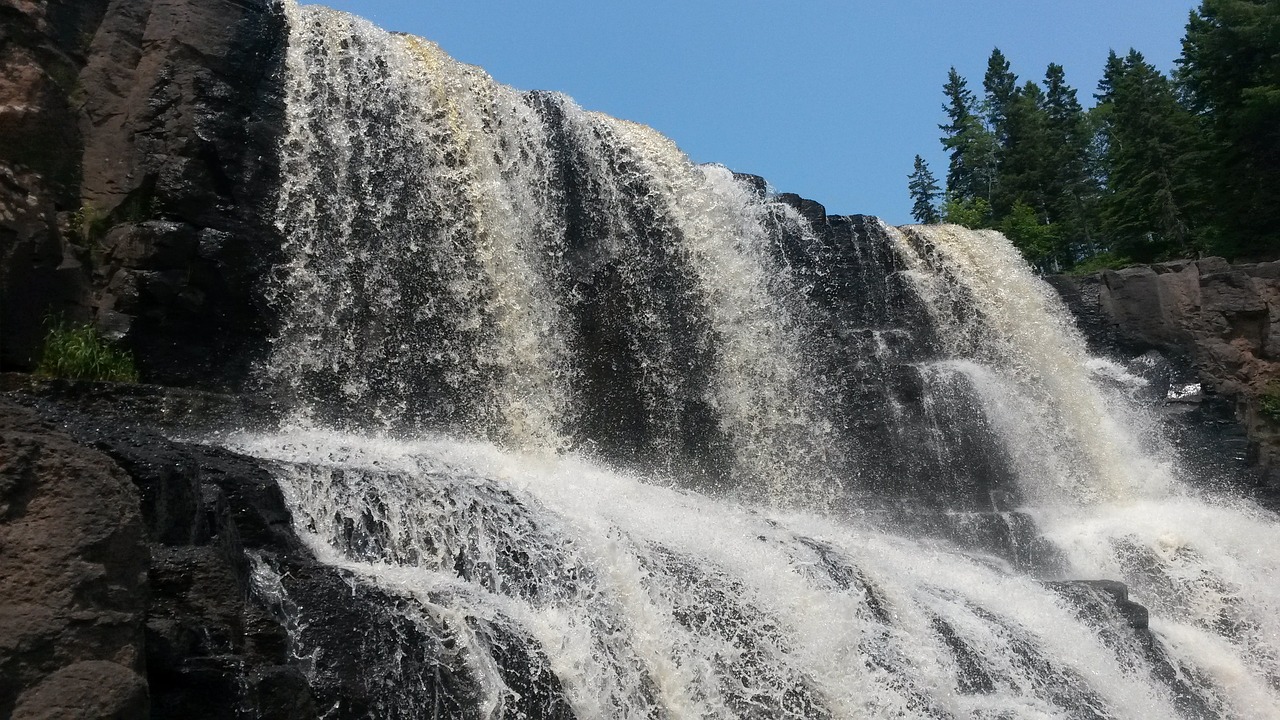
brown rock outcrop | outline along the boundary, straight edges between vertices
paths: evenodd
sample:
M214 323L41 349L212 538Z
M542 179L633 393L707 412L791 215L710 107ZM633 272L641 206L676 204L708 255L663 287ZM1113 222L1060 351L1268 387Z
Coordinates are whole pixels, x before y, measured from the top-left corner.
M1272 489L1280 488L1280 423L1264 410L1264 399L1280 390L1280 324L1280 262L1231 265L1221 258L1207 258L1196 261L1181 261L1109 271L1083 277L1056 276L1050 279L1080 320L1087 335L1102 346L1133 353L1155 350L1190 361L1206 390L1235 404L1237 418L1249 435L1254 460Z

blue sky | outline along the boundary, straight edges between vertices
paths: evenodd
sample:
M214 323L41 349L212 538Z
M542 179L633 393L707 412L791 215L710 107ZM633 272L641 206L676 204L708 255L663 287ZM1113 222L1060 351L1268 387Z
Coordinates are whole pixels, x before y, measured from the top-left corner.
M385 28L415 34L437 42L455 58L484 67L495 79L522 89L560 90L586 108L649 125L674 139L697 162L719 162L737 171L764 175L778 191L795 192L825 204L831 213L873 213L895 223L910 222L906 181L915 153L924 156L940 179L947 168L936 125L944 121L941 87L952 64L978 92L991 48L1000 47L1021 79L1042 80L1047 63L1060 62L1087 107L1110 48L1122 53L1134 46L1165 72L1172 68L1189 11L1200 3L1192 0L881 0L792 0L540 0L533 2L482 0L329 0L323 4L365 17Z

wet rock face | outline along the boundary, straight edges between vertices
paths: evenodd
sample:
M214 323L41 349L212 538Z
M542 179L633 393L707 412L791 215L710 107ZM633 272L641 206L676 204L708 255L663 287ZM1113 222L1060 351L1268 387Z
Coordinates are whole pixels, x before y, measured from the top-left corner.
M6 331L0 338L0 363L7 368L30 369L37 357L46 314L93 320L110 335L122 338L137 354L144 376L167 382L220 387L239 386L270 328L270 316L258 292L279 244L269 220L276 179L275 150L284 113L279 83L287 30L278 6L270 0L137 0L34 3L0 0L4 41L0 56L0 291ZM38 283L24 274L30 266L43 274Z
M1273 499L1280 496L1280 420L1265 409L1265 398L1280 391L1280 296L1280 262L1232 265L1219 258L1207 258L1197 261L1181 261L1109 271L1083 277L1056 276L1049 279L1073 311L1092 344L1103 351L1137 355L1154 350L1191 366L1209 399L1220 398L1234 406L1236 418L1247 432L1250 459L1259 467L1264 492Z

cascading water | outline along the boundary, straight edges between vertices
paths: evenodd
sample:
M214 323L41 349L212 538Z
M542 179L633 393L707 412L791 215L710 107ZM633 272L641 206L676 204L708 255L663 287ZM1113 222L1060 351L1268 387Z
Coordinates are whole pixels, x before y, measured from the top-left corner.
M1083 343L1060 304L1000 235L943 227L890 228L871 218L835 218L718 167L694 165L652 130L581 110L561 95L516 92L445 56L435 46L327 9L291 6L288 118L279 222L288 241L274 296L284 322L264 374L294 411L283 430L224 441L273 465L301 536L319 558L394 601L379 611L397 631L368 641L403 645L377 666L376 717L1209 718L1280 717L1280 590L1269 583L1279 569L1280 523L1249 503L1190 491L1170 453L1142 432L1141 413L1093 377ZM308 607L262 557L255 572L259 593L290 618L296 654L318 669L339 640L313 632ZM1064 579L1121 579L1150 611L1150 626L1116 586Z

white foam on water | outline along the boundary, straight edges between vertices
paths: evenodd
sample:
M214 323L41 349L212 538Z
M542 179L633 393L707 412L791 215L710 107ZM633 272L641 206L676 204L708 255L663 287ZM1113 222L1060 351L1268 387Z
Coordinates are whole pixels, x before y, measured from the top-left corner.
M1034 581L937 545L862 530L816 515L762 511L647 482L581 460L504 452L486 444L440 438L409 443L324 432L296 432L282 435L244 436L229 442L235 449L275 461L300 532L318 556L391 591L420 599L428 612L461 614L509 624L537 639L580 716L593 717L621 707L618 717L648 717L655 705L673 717L734 717L751 704L776 717L807 717L824 710L834 717L1059 717L1065 702L1096 702L1118 717L1174 717L1167 690L1107 645L1063 597ZM990 694L961 692L961 667L935 624L941 619L974 655L994 686ZM377 560L360 560L360 543L351 544L350 523L371 524L383 528ZM467 553L483 571L463 578L455 568L457 553ZM518 546L532 575L522 577L502 556ZM488 673L492 707L504 704L501 680ZM657 696L636 693L654 687ZM477 642L471 652L486 656Z

